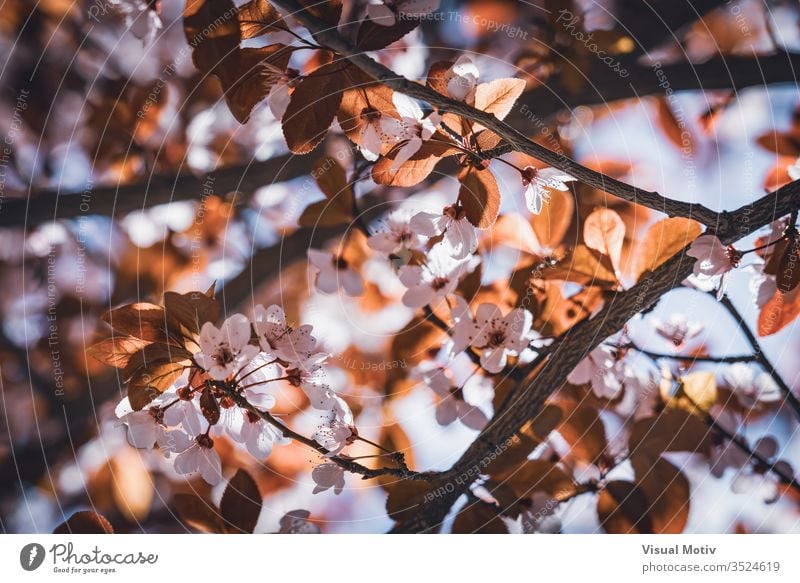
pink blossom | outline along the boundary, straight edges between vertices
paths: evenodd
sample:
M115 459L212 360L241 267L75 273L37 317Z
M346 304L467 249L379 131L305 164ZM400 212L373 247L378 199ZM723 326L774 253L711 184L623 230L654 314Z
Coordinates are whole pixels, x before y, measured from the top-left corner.
M344 470L339 466L332 462L327 462L313 468L311 476L316 485L312 493L315 494L323 492L333 488L335 494L337 495L341 493L345 485Z
M223 380L235 373L249 362L258 352L258 348L249 344L251 332L250 321L243 314L234 314L225 321L219 329L210 322L205 323L201 329L199 341L201 351L194 355L194 360L216 380Z
M314 326L308 325L302 325L295 329L286 324L285 314L282 308L276 305L265 308L261 305L256 305L254 312L255 318L253 324L262 350L269 355L290 363L304 360L309 356L316 346L317 341L311 334Z
M476 66L470 58L462 54L445 74L444 79L449 97L470 104L474 102L475 92L477 87L479 76L479 72Z
M548 189L563 191L569 190L565 182L575 181L575 178L554 168L538 169L530 165L523 169L522 180L523 184L526 188L525 193L525 197L528 209L534 214L540 214L543 208L544 202L549 200Z
M213 447L214 443L212 439L206 435L199 435L188 448L178 454L175 459L174 466L177 473L184 475L199 472L203 479L211 485L215 485L221 481L221 462L219 456Z
M453 258L458 260L463 259L476 250L478 245L478 240L475 227L469 222L464 211L457 205L452 205L444 208L441 214L422 212L415 214L410 220L410 230L426 237L443 236L442 244L447 246Z
M421 308L447 296L455 291L461 277L468 267L465 261L460 262L451 257L447 249L437 244L428 254L426 263L422 265L406 265L401 267L399 271L400 280L408 289L403 296L402 300L405 305L412 308Z
M330 252L314 249L308 249L308 256L315 274L315 282L317 289L324 293L332 294L337 292L340 285L347 295L356 296L363 294L363 287L361 279L358 273L351 269L345 259Z
M497 373L505 369L508 355L517 355L527 348L531 341L532 316L530 312L521 308L514 309L504 317L499 307L492 304L485 303L478 306L475 318L475 327L476 333L471 343L473 347L483 349L481 356L481 365L487 372Z

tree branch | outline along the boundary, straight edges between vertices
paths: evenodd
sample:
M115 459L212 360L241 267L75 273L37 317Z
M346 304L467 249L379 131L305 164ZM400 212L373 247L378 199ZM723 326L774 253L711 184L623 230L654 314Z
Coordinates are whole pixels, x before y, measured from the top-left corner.
M492 116L445 97L428 88L398 76L357 49L339 36L337 32L309 14L296 0L276 0L276 4L287 10L311 31L319 41L346 57L371 77L397 91L473 120L501 136L515 149L535 157L574 176L584 182L627 200L673 216L690 217L714 229L722 242L728 245L800 207L800 181L794 182L732 213L727 212L717 213L703 206L673 201L658 194L641 190L586 168L531 141L514 129ZM475 470L482 471L493 458L492 454L526 422L537 414L549 394L563 384L567 376L589 351L618 330L634 315L650 307L665 293L678 286L692 271L694 260L686 256L687 247L651 273L646 275L631 289L615 294L594 318L582 321L569 330L535 377L526 380L524 389L501 415L495 417L450 470L438 474L441 479L475 475ZM442 496L436 497L412 519L396 525L396 532L421 532L435 530L441 523L453 504L468 488L469 480L456 479Z
M204 196L212 195L222 196L236 191L249 193L262 186L303 176L311 171L314 160L307 156L282 155L265 161L225 167L200 175L187 174L179 175L153 174L143 181L129 184L120 184L87 189L81 192L64 193L60 188L36 192L30 190L27 197L8 198L0 204L0 227L31 227L58 219L68 219L92 215L116 216L166 203L188 200L198 200Z
M679 286L692 272L694 259L686 256L687 247L649 274L645 274L637 284L628 290L616 293L594 318L579 322L561 338L539 373L522 383L512 402L495 417L450 470L442 473L439 479L450 480L464 475L473 476L483 470L492 458L492 453L530 419L535 418L549 395L564 384L568 375L590 351L607 338L621 329L630 318L653 305L667 292ZM790 213L800 205L800 181L796 181L728 215L728 230L717 234L724 243L728 244ZM436 530L454 503L465 490L464 480L454 480L451 489L428 504L413 520L396 525L396 532L422 532Z

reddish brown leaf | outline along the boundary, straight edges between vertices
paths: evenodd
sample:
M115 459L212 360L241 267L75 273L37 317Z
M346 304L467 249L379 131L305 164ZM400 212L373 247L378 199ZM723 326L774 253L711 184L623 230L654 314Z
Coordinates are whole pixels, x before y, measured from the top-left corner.
M497 510L493 508L488 503L476 502L469 505L458 514L453 525L453 534L508 534L508 530L501 519Z
M712 442L711 437L711 432L704 422L688 412L680 409L666 409L657 416L641 419L635 422L631 430L629 438L629 450L634 453L645 449L652 458L664 452L675 452L680 451L701 453L706 455L710 454Z
M93 511L86 510L77 512L71 516L68 520L54 529L53 534L113 534L113 528L107 519L100 514Z
M475 108L494 115L501 120L505 118L511 110L519 97L525 89L526 83L522 79L510 78L500 78L487 83L481 83L476 87L475 98ZM482 126L476 124L476 130L481 128Z
M491 227L497 219L501 200L499 189L493 174L488 170L481 170L470 167L460 180L461 184L458 199L463 207L468 221L476 227L483 229Z
M199 401L201 413L210 425L216 425L219 421L221 415L219 404L214 396L212 389L207 387L207 388L203 390Z
M173 503L181 520L186 524L191 527L202 532L211 533L220 533L224 532L224 526L220 511L215 505L202 499L195 495L179 493L173 496Z
M251 0L239 8L238 17L242 39L247 39L256 37L264 34L268 32L274 32L283 30L286 26L280 13L272 6L268 0Z
M183 294L172 292L164 292L164 309L169 320L195 334L199 332L203 324L207 322L216 322L220 315L220 304L212 295L196 291Z
M700 235L702 227L694 220L678 217L664 219L652 225L648 230L644 238L636 247L634 262L634 274L638 279L645 272L651 272L657 268Z
M446 136L438 132L431 139L423 143L418 152L396 170L392 170L394 159L393 152L380 158L372 168L372 178L376 183L386 185L408 187L417 185L429 176L442 157L459 152L450 145Z
M254 480L246 471L239 469L230 481L223 494L220 506L221 515L227 530L236 533L240 532L247 533L253 533L262 508L262 497Z
M342 98L342 93L347 85L346 65L337 62L321 66L303 79L294 89L282 121L283 132L290 150L298 154L310 153L324 138L338 111Z
M605 452L608 444L603 423L597 410L587 405L578 405L570 400L559 403L562 411L562 420L558 427L558 431L571 446L570 455L584 462L595 464L601 464L605 458Z
M235 61L241 36L237 16L238 12L232 0L186 0L183 16L184 30L189 46L193 48L192 58L195 65L202 73L211 73L219 75Z
M359 27L356 46L363 51L373 51L382 49L399 40L416 28L420 23L419 19L406 18L398 19L394 26L389 27L377 24L367 17Z
M597 511L601 526L610 534L628 534L632 533L649 534L653 532L651 523L648 513L650 506L646 496L640 487L633 483L621 481L610 481L600 493L597 499Z
M582 285L606 287L614 287L618 283L613 266L610 261L609 257L589 248L584 245L577 245L568 256L558 261L555 265L548 266L540 271L540 278L574 282Z
M454 62L452 61L438 61L431 64L427 77L426 84L433 89L443 95L448 96L447 85L445 75L449 69L453 66Z
M675 116L667 99L661 97L656 99L657 111L657 118L660 126L667 138L678 149L688 155L692 154L695 148L693 135L684 122L679 121Z
M625 234L625 226L619 215L613 210L606 208L600 208L592 212L586 219L584 225L584 241L587 246L610 258L613 266L619 268L621 255Z
M106 322L116 331L124 335L132 336L150 342L167 342L166 325L166 315L163 307L154 304L142 302L132 304L113 309L103 314L102 319Z
M92 356L101 362L117 368L124 368L127 364L133 354L137 352L146 346L149 342L130 336L116 336L104 340L88 348L87 352Z
M554 248L561 243L572 222L575 205L572 192L568 191L562 191L549 189L550 202L544 206L540 214L531 216L531 225L541 245L548 248Z
M762 309L759 315L758 322L758 332L759 336L768 336L777 333L789 324L794 321L800 312L800 287L796 287L795 289L787 293L777 290L773 296Z
M238 49L234 58L230 59L224 70L216 72L220 78L225 94L226 102L235 118L241 123L247 122L254 107L268 95L272 86L275 76L273 68L282 72L286 70L292 51L283 44L277 43L265 47Z
M630 457L637 479L637 484L645 494L650 504L650 509L648 513L653 533L664 534L675 534L683 532L688 520L690 505L690 489L688 479L678 468L662 458L653 458L641 452Z

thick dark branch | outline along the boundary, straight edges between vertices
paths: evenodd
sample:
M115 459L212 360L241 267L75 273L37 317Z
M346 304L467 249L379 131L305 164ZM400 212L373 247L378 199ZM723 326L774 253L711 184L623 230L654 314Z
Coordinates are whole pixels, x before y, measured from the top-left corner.
M604 340L621 329L630 318L652 306L667 292L679 286L692 272L694 259L686 256L684 249L651 273L647 274L631 289L615 294L594 318L582 321L567 332L540 371L533 377L524 382L513 400L478 437L451 469L441 475L441 479L446 480L465 475L471 476L484 469L492 459L493 452L502 450L502 444L530 419L535 418L549 395L564 384L568 375L588 353ZM730 243L760 228L800 207L800 181L796 181L729 215L727 223L733 227L718 234L724 243ZM398 529L407 532L423 532L437 529L453 504L465 489L464 480L454 480L452 491L435 499L412 521L398 525Z
M527 154L567 173L587 184L631 202L637 203L668 215L689 217L713 228L726 227L720 224L720 216L717 212L703 206L669 199L657 193L640 189L586 167L563 155L534 142L512 127L497 119L494 115L483 112L458 101L446 97L428 87L399 76L358 49L340 36L338 32L310 14L295 0L277 0L276 4L289 11L293 16L314 33L318 41L340 54L370 76L394 90L435 106L442 112L447 111L457 114L481 124L503 138L512 150Z
M223 196L232 192L244 192L249 193L262 186L302 176L310 172L314 162L313 158L284 155L269 160L221 168L202 175L152 175L146 180L130 184L121 184L87 189L82 192L63 192L59 189L28 193L28 197L6 198L0 205L0 227L31 227L42 223L93 215L115 216L161 204L187 200L199 200L210 195Z

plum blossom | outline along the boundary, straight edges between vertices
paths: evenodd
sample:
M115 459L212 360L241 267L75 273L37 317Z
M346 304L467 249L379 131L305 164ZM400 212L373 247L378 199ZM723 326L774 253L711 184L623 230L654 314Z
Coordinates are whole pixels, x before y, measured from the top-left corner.
M195 437L201 434L204 430L204 418L201 413L195 393L188 387L182 387L176 392L177 400L165 408L163 412L163 419L166 425L170 427L179 427L187 434L191 437Z
M302 325L295 329L286 324L285 314L282 308L276 305L271 305L268 309L261 305L256 305L254 312L254 320L253 325L259 340L260 347L266 354L290 363L298 362L307 359L316 346L316 340L311 334L314 326L308 325Z
M402 299L403 304L412 308L421 308L447 296L455 291L460 279L468 269L468 262L455 260L449 253L447 248L437 245L428 253L426 263L422 265L405 265L400 268L399 273L400 281L408 288Z
M346 294L352 296L357 296L363 294L363 287L361 278L357 272L350 268L348 262L342 257L329 252L315 249L308 249L308 255L315 277L315 284L318 290L324 293L331 294L336 293L340 285Z
M318 534L321 532L318 526L309 521L310 515L309 510L297 509L288 512L279 520L279 531L275 534Z
M434 391L439 398L436 408L436 420L440 425L447 426L458 420L471 429L480 430L484 428L488 422L486 415L476 406L466 401L464 394L464 387L457 386L453 380L452 375L448 369L432 361L427 361L420 364L413 372L412 377L420 380Z
M492 304L485 303L478 306L474 321L474 336L471 341L471 346L483 350L480 359L481 365L487 372L498 373L504 369L509 355L518 355L529 346L533 335L538 335L531 330L532 322L532 316L530 312L521 308L514 309L504 317L499 307ZM456 332L460 339L465 332Z
M687 319L685 315L679 313L675 313L665 320L655 318L651 321L657 334L678 348L682 347L686 341L690 340L698 335L703 329L703 324L696 322L692 322Z
M746 464L741 468L731 484L731 490L735 493L742 493L755 492L768 504L774 503L780 495L780 482L778 474L790 477L794 477L794 469L789 463L783 460L773 460L778 450L778 443L769 435L758 440L753 448L754 452L771 464L769 467L762 467L762 464Z
M444 208L441 214L422 212L415 214L410 221L410 228L412 232L427 237L434 237L443 235L442 243L449 247L450 253L454 259L459 260L465 258L476 250L478 245L478 240L475 227L469 222L463 209L460 205L456 204Z
M775 276L764 273L763 269L763 265L750 265L743 269L753 273L748 285L749 289L753 296L753 300L756 306L760 309L764 307L770 299L774 296L778 289L777 280Z
M218 454L214 449L214 440L204 434L199 436L177 455L174 462L174 467L177 473L183 475L192 474L198 472L206 482L212 485L216 485L222 480L221 469L221 462Z
M387 115L375 109L368 108L361 112L361 117L364 122L361 133L359 150L368 161L376 161L380 155L389 151L396 151L390 171L394 172L407 161L421 148L422 144L433 136L442 118L438 113L432 113L426 117L422 109L415 100L396 92L393 96L393 102L399 116Z
M345 485L344 471L338 464L331 462L327 462L313 468L311 476L316 485L312 494L317 494L333 488L336 495L341 493Z
M289 383L302 389L309 399L311 405L316 409L328 411L333 410L336 405L335 395L326 381L327 377L323 362L329 357L328 353L318 352L299 362L294 367L286 370L286 374Z
M782 397L780 389L771 376L765 372L756 375L752 366L744 363L734 363L726 368L722 376L729 389L734 393L741 404L746 407L753 407L760 403L775 403L780 401Z
M579 364L567 377L568 382L579 385L590 383L594 392L599 398L615 399L623 387L624 368L621 364L619 349L615 346L607 344L601 344L586 357Z
M233 314L218 328L208 321L201 327L199 342L201 351L194 354L194 360L216 380L223 380L235 373L249 362L258 352L258 347L249 344L251 333L250 321L243 314Z
M157 33L163 26L159 14L158 3L154 3L143 0L108 0L109 4L115 8L118 13L125 17L125 25L135 37L141 40L146 44L150 44L154 39ZM90 18L95 18L97 14L93 11L94 5L89 12Z
M125 424L126 428L128 441L131 446L140 449L151 449L165 436L166 430L161 409L156 407L151 409L145 409L128 413L121 417L120 421Z
M343 448L351 443L357 434L353 422L353 414L346 402L339 397L333 396L334 404L332 410L326 413L320 425L311 437L328 450L328 456L337 455Z
M390 255L397 255L406 251L419 248L424 241L422 234L414 230L412 224L411 210L407 208L400 208L386 215L385 228L368 238L367 243L371 249Z
M462 55L455 62L445 74L444 79L449 97L469 104L473 103L478 82L479 76L479 71L477 67L469 57Z
M367 14L372 21L382 26L391 27L396 25L398 21L413 19L422 17L435 11L439 8L440 0L369 0L367 7Z
M720 279L717 297L721 299L726 287L726 274L737 267L743 254L732 246L726 246L714 235L702 235L693 241L686 254L696 259L693 271L696 278L701 282L706 281Z
M522 184L526 187L525 196L527 207L533 214L540 214L543 208L544 203L549 199L548 189L563 191L568 191L567 182L576 180L575 178L557 169L553 168L538 169L532 166L526 166L522 172Z
M787 167L787 171L789 176L792 180L796 180L800 179L800 157L795 162Z

